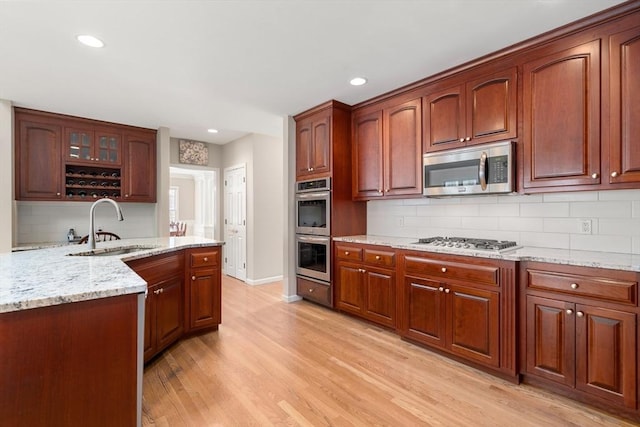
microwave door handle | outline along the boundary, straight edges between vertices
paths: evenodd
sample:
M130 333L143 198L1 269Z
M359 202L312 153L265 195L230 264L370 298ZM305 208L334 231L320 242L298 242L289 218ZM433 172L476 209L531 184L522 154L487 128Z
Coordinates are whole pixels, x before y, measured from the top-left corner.
M486 166L487 156L486 152L482 152L480 159L478 171L478 175L482 191L486 190L487 186L486 173Z

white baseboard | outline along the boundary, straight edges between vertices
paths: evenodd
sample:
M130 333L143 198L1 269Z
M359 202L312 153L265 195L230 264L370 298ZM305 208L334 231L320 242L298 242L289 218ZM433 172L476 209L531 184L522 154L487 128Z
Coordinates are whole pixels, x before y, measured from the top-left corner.
M248 279L245 280L245 283L252 286L261 285L262 285L279 281L283 281L283 277L284 276L280 275L279 276L275 276L256 280Z
M302 299L303 298L298 295L292 295L290 296L282 295L282 300L287 303L291 303L302 300Z

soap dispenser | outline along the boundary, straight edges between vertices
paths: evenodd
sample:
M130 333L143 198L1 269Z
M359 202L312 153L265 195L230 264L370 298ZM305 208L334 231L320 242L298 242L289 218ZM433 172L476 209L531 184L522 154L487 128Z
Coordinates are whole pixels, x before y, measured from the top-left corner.
M70 228L68 232L67 237L68 241L71 242L75 240L76 238L75 230L72 228Z

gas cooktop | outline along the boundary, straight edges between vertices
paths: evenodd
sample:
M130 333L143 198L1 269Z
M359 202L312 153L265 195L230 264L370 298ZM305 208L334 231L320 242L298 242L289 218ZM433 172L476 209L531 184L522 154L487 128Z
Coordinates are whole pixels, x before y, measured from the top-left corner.
M503 241L488 239L469 238L457 237L439 237L420 238L416 244L423 244L432 247L478 250L494 252L503 252L520 248L515 241Z

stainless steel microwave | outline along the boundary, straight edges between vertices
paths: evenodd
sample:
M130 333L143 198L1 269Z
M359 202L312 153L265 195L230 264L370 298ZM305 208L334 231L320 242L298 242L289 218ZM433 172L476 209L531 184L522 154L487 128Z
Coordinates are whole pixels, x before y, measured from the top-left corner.
M427 154L423 156L423 173L424 180L423 195L432 197L510 193L514 191L514 179L515 162L514 143L510 141L494 143Z

